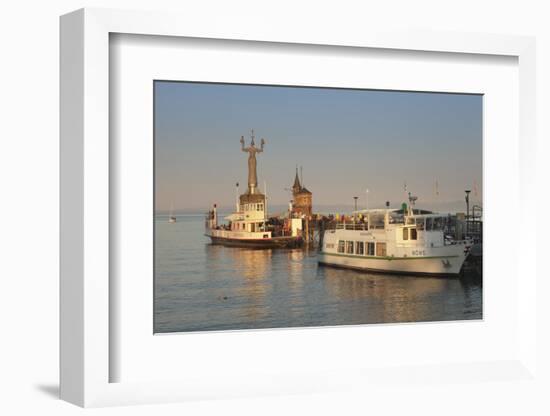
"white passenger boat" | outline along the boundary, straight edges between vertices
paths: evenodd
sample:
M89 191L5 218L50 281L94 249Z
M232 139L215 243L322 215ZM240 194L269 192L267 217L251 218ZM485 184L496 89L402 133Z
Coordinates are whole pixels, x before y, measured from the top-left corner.
M449 215L429 213L416 214L411 210L401 210L384 209L359 211L354 213L355 221L338 223L335 229L325 231L321 250L319 256L319 263L323 265L368 271L398 274L429 275L458 275L468 254L470 245L469 240L458 240L447 237L445 231L450 219Z

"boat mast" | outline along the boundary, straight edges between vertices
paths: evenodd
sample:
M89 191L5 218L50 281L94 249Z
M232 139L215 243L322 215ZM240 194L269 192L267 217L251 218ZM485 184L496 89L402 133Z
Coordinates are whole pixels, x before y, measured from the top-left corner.
M239 195L239 184L237 181L236 186L236 212L240 212Z
M266 181L264 181L264 231L266 230L266 226L267 214L267 200L268 202L267 188Z

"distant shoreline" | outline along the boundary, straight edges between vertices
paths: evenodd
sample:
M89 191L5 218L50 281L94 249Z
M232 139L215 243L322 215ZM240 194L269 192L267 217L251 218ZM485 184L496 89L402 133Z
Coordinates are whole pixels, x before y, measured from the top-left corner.
M430 204L423 205L418 203L415 207L416 208L429 210L434 212L456 214L457 212L466 213L466 208L465 203L455 201L448 203L442 203L437 206ZM314 205L314 213L323 215L338 214L349 214L353 212L354 208L350 206L341 207L321 206L316 210ZM182 217L193 217L204 216L207 210L205 209L201 211L197 210L174 210L171 215ZM287 207L275 206L269 209L270 216L278 215L286 213L288 209ZM220 217L229 215L234 212L232 208L224 207L218 209L218 213ZM154 217L166 217L170 215L170 211L166 210L159 210L154 213ZM384 209L384 206L373 206L369 209ZM398 209L401 207L391 206L390 209ZM364 209L364 206L359 205L358 210Z

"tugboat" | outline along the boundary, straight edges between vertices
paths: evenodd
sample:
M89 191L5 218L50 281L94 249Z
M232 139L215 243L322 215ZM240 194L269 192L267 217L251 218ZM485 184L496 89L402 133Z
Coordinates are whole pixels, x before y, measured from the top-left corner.
M409 205L407 209L398 210L390 209L366 210L354 212L353 221L337 224L335 229L325 231L323 244L317 260L322 265L366 271L399 274L445 276L458 276L469 253L471 241L467 239L461 240L450 238L445 231L450 219L450 215L432 213L428 211L415 210Z
M258 188L256 155L264 151L265 140L261 139L260 148L256 147L254 133L252 129L250 146L246 147L243 135L240 141L242 151L248 153L248 186L246 192L237 197L235 212L226 217L227 223L219 224L216 203L206 215L205 222L205 235L210 238L212 243L227 246L253 248L287 248L300 246L303 241L301 234L301 220L293 219L287 219L281 224L270 219L268 215L266 195L261 193Z

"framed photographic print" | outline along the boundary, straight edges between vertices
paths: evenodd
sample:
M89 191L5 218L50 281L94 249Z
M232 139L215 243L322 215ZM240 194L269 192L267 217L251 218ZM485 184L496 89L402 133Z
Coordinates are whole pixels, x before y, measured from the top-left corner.
M154 81L155 210L154 231L155 333L195 331L325 326L360 324L482 319L482 95L470 94L416 92L161 81ZM264 126L268 141L251 130L237 142L238 125L253 121Z
M208 29L179 15L87 9L61 17L62 178L61 398L83 406L142 403L269 394L318 392L377 385L397 378L404 384L427 380L525 380L534 371L536 270L526 257L535 232L519 215L517 245L509 247L509 212L526 212L532 194L530 173L533 168L534 42L530 38L465 34L388 33L369 31L359 35L285 31L272 27L236 34L224 23ZM498 261L504 251L509 258L506 265Z

